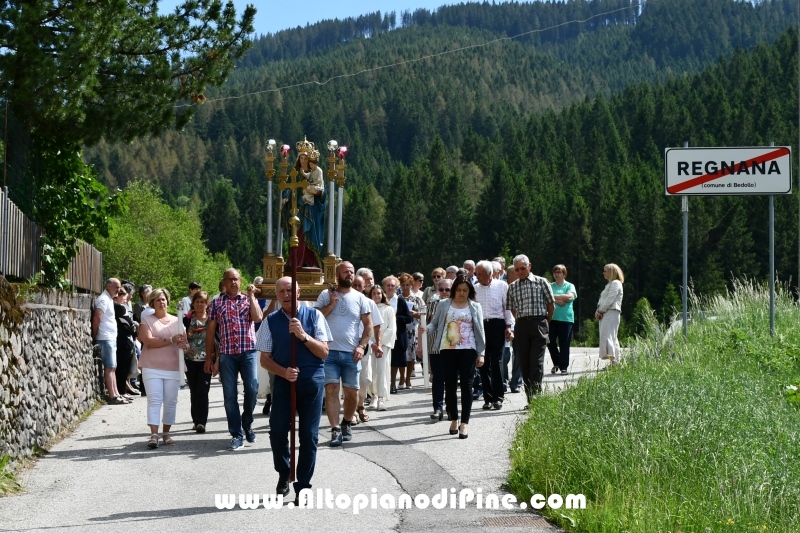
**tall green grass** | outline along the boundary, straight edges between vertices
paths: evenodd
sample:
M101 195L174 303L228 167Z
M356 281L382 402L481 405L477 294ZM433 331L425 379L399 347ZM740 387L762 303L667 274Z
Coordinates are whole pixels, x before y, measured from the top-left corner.
M528 500L532 494L585 494L588 506L584 510L544 509L543 513L569 531L591 532L734 531L800 531L800 412L786 401L782 390L800 376L800 313L783 287L776 297L776 337L769 339L769 291L748 282L737 282L730 295L692 301L693 319L685 341L680 331L670 336L655 320L649 322L646 337L634 340L622 365L581 381L559 394L545 395L533 401L531 416L520 426L511 450L512 468L507 486L519 497Z

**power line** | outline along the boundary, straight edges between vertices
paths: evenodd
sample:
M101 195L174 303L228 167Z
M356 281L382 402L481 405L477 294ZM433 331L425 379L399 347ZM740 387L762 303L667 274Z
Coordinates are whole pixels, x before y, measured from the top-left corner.
M502 37L479 44L475 44L424 56L418 58L400 61L393 63L361 70L354 72L336 75L320 82L315 80L282 86L277 88L260 90L235 96L226 96L206 100L202 103L206 104L239 99L262 94L298 88L311 85L322 86L339 79L354 77L363 74L410 64L458 52L485 47L499 42L511 40L530 35L547 31L571 24L582 24L594 19L634 8L640 8L642 4L638 3L594 15L586 19L566 21L549 27L527 31L513 36ZM186 104L176 105L175 108L189 107L196 104Z

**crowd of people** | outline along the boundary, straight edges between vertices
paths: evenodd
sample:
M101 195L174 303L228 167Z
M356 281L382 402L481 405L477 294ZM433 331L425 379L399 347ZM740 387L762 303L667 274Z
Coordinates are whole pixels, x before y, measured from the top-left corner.
M553 360L552 373L568 374L574 320L573 303L578 296L575 286L567 280L567 267L561 263L552 267L553 282L533 274L528 256L518 255L507 269L503 257L432 270L432 284L425 289L423 273L388 275L378 282L371 270L343 262L336 267L336 284L321 292L315 303L299 301L299 287L286 277L277 280L273 302L258 298L260 277L241 291L242 279L237 269L227 269L213 298L196 282L189 283L189 295L179 302L177 317L168 313L170 292L144 284L138 289L139 301L131 308L134 285L111 277L96 300L92 318L92 336L104 366L104 381L110 404L128 404L139 394L147 397L148 448L175 444L169 432L175 422L180 387L189 386L192 429L201 434L207 430L211 379L218 374L222 386L231 452L256 441L254 414L259 391L267 395L263 413L269 416L270 442L279 479L276 492L287 496L289 489L290 390L295 392L300 444L295 492L311 487L321 414L326 413L331 433L329 445L335 448L353 439L352 425L370 421L369 406L379 413L391 407L391 396L412 388L416 365L422 363L425 349L430 368L432 420L441 422L447 414L450 434L466 440L474 401L483 399L482 410L502 410L506 393L524 392L529 399L541 392L546 350ZM618 362L621 356L618 335L624 277L618 265L608 263L602 272L607 283L598 300L595 316L600 322L600 358ZM237 389L241 382L244 394L240 406ZM293 343L296 361L290 365Z

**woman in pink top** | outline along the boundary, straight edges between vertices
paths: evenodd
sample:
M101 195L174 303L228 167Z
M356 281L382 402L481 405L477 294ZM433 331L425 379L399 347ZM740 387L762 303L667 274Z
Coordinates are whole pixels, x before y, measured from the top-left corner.
M166 290L160 288L152 291L149 300L150 307L154 309L154 313L143 317L139 329L139 339L142 344L142 353L139 361L148 401L147 420L151 433L147 444L149 448L158 448L158 423L163 421L163 444L168 445L175 444L168 432L175 421L180 377L180 350L188 347L185 334L178 318L166 312L170 296ZM163 404L163 418L160 416Z

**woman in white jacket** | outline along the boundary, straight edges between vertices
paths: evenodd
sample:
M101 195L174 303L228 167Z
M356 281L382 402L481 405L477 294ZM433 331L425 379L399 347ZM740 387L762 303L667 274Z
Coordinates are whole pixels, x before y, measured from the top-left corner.
M623 297L624 274L618 265L611 263L604 266L603 275L608 282L600 296L595 316L600 321L599 342L599 358L618 362L620 358L620 347L617 335L620 322L621 305Z
M383 354L380 358L375 356L370 357L373 379L372 385L378 398L376 404L376 410L381 411L386 410L386 402L389 398L390 384L391 352L396 340L397 329L394 309L389 304L386 296L380 285L373 285L369 291L369 298L375 302L381 315L382 320L381 331ZM372 341L374 343L374 332Z

